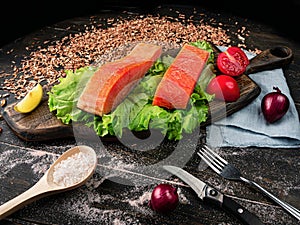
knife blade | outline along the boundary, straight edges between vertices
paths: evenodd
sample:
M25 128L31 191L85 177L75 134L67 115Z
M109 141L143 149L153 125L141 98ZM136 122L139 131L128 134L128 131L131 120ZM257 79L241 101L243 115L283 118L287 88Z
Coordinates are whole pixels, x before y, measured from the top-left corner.
M264 225L261 221L256 215L252 213L235 201L230 197L223 194L219 191L212 187L181 168L175 166L167 165L163 165L163 169L178 177L191 187L196 193L201 200L210 202L217 205L226 211L228 211L231 213L244 224L249 225Z

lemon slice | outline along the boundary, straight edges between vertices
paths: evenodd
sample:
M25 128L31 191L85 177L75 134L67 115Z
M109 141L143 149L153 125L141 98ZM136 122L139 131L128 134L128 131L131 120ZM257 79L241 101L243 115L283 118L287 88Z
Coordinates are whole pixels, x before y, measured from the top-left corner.
M21 113L28 113L32 111L38 106L42 99L43 95L43 90L42 86L38 83L35 87L30 90L21 101L20 101L14 106L14 110Z

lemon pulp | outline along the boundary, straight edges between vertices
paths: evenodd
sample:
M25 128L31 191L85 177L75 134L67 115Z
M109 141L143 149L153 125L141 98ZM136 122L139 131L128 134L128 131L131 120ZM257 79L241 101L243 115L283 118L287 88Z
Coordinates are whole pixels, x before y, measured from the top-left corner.
M29 91L22 100L17 103L14 107L14 110L21 113L28 113L32 111L38 106L42 99L43 95L43 89L42 87L39 83Z

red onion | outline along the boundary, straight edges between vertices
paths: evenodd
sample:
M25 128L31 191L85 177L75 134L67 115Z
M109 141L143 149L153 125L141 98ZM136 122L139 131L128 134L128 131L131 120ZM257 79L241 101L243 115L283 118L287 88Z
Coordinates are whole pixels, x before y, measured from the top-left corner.
M281 93L281 91L278 87L274 87L272 88L276 91L275 92L271 92L265 95L262 100L261 104L261 108L264 116L266 120L270 123L272 123L280 119L285 115L289 108L290 103L289 100L285 94Z
M150 208L155 211L159 213L169 213L174 210L177 206L179 202L179 197L177 192L177 188L174 187L168 184L159 184L153 189L149 203Z

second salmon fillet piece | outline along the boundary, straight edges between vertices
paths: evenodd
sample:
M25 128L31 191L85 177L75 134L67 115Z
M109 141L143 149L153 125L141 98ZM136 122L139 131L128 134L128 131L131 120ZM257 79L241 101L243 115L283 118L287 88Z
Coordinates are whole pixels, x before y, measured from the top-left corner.
M152 104L158 106L163 107L169 109L185 109L189 101L190 97L199 78L202 71L205 66L210 54L208 51L199 48L188 44L185 44L179 52L172 63L167 70L164 75L156 90L153 100Z
M77 107L87 112L97 115L102 116L102 115L110 112L119 105L134 87L152 66L157 59L162 55L162 47L153 44L143 43L138 43L128 55L118 60L104 64L99 68L89 80L78 100Z

